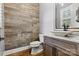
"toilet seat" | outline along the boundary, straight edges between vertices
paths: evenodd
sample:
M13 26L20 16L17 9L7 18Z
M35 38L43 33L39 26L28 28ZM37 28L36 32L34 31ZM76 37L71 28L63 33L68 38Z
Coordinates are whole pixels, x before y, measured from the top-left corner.
M33 47L39 47L42 42L38 41L34 41L30 43L30 46Z

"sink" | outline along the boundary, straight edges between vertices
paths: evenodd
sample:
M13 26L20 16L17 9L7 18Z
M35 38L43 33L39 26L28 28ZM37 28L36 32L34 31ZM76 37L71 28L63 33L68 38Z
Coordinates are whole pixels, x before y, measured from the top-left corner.
M75 40L75 39L79 40L79 32L75 32L67 31L52 31L52 33L56 36L63 37L69 39ZM66 37L66 35L67 35L67 36Z
M74 42L78 42L79 44L79 32L75 32L67 31L52 31L52 33L56 36L63 38L66 40ZM69 36L66 36L64 35L68 35ZM71 34L69 34L69 33L70 33Z
M77 43L78 42L79 44L79 36L75 36L67 38L69 39L69 40Z
M54 35L62 37L66 37L64 36L67 35L69 32L70 34L70 31L55 31L51 32L55 34Z

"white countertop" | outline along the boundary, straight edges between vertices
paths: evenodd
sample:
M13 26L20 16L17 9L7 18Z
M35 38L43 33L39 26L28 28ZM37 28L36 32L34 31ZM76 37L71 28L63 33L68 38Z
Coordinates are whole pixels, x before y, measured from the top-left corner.
M65 37L56 36L53 34L49 33L47 34L43 34L43 36L47 36L50 37L57 38L61 40L69 41L77 43L79 43L79 36L77 36L69 38Z

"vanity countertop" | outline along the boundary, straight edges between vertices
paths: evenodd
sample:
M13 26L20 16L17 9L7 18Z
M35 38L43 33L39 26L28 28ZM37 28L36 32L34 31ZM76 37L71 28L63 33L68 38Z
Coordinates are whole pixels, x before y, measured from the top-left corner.
M79 45L79 36L71 37L73 38L63 37L57 36L53 34L49 33L47 34L43 34L43 36L45 36L55 38L62 40L69 41L74 43L78 43Z

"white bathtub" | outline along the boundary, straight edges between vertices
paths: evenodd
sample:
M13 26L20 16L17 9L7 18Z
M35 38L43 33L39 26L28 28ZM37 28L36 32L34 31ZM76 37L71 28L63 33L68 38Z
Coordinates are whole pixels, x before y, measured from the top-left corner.
M5 51L4 52L3 54L4 56L9 55L13 53L15 53L21 51L26 50L30 48L30 46L25 46L23 47L17 48Z

